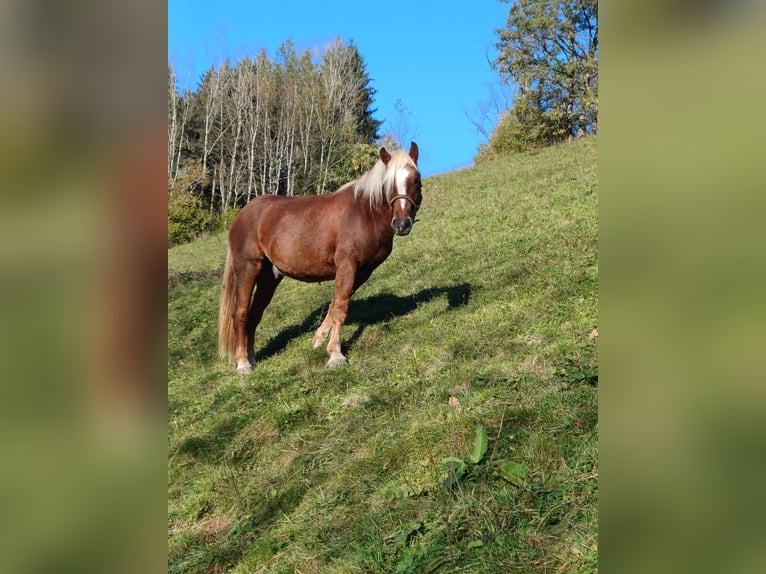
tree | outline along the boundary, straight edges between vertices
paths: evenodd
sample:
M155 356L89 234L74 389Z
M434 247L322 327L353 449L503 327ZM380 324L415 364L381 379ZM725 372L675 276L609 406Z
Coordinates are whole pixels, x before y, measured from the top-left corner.
M369 80L364 63L354 43L345 46L339 38L324 51L318 70L319 84L322 90L322 102L317 126L320 145L319 161L320 165L320 175L315 188L317 192L334 189L340 182L333 176L340 164L349 162L349 154L343 153L347 148L342 144L371 143L376 137L377 128L381 124L372 118L371 102L374 91L369 84Z
M488 99L478 103L473 111L465 113L466 117L474 126L477 132L484 136L488 141L491 139L494 128L512 106L512 102L513 94L509 82L498 80L496 83L488 86Z
M186 134L186 123L189 117L191 96L187 93L182 96L178 92L176 71L170 63L168 69L168 180L169 184L178 178L178 171L180 166L181 156Z
M289 39L282 45L272 60L264 50L252 57L246 57L232 65L227 61L206 71L193 91L178 92L176 72L172 65L168 64L168 188L174 241L181 241L230 217L227 211L241 207L255 195L278 194L324 193L362 174L377 158L376 142L380 123L372 117L373 93L364 61L355 45L337 39L321 53L297 52Z
M500 74L515 83L517 90L510 122L515 122L511 131L520 137L517 147L547 145L569 138L595 132L597 128L598 104L598 11L597 0L512 0L506 28L497 30L499 41L497 45L499 54L493 65Z
M378 131L382 123L372 117L376 110L372 107L376 90L371 85L364 60L352 40L345 48L346 54L346 64L349 76L353 78L358 78L358 94L353 103L354 107L351 111L356 123L356 133L359 139L358 143L365 143L370 144L376 141L378 137Z
M168 63L168 165L168 181L172 180L174 171L175 148L179 133L178 110L179 95L176 86L176 76L175 71L172 65Z

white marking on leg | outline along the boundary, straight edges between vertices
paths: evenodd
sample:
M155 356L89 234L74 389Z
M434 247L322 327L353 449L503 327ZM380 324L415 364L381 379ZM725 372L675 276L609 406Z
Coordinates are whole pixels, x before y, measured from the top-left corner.
M277 267L273 264L272 263L272 267L274 278L277 280L279 280L282 275L282 274Z
M252 367L249 361L245 360L246 361L238 361L236 371L239 374L248 374L252 372Z
M331 355L327 363L327 368L335 368L347 364L348 362L345 356L340 353L335 354Z

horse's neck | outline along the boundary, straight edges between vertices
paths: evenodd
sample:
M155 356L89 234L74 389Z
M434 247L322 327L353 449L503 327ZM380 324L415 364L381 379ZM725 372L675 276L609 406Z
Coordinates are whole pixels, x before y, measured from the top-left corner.
M370 205L367 201L368 210L371 218L375 221L385 225L391 232L393 234L390 224L392 216L392 207L387 203L374 203Z
M336 193L348 193L352 202L358 202L360 208L364 214L376 222L383 221L389 228L392 215L392 208L387 202L375 203L371 203L369 199L365 194L361 194L355 198L353 188L355 182L351 182L339 189Z

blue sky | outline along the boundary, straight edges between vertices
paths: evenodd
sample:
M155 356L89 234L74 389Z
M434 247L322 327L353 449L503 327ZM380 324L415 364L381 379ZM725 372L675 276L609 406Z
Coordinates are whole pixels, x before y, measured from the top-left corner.
M420 169L425 176L470 166L479 144L485 140L465 114L477 116L480 103L489 100L491 87L500 80L488 62L495 58L496 29L505 26L509 5L498 0L442 1L391 0L378 2L339 0L312 1L286 0L271 2L236 0L203 1L193 0L168 0L168 58L175 65L182 86L194 86L205 69L228 58L234 62L247 55L255 55L264 47L272 58L282 43L290 38L299 52L308 49L321 49L339 36L345 42L353 40L365 62L375 93L376 120L396 122L395 102L399 99L410 113L409 131L420 147ZM379 132L384 133L388 126L384 124Z

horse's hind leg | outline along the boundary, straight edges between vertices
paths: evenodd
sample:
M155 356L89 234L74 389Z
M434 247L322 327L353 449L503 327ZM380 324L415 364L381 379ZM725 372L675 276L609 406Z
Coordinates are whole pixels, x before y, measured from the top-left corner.
M268 261L265 261L256 279L256 288L250 308L246 325L247 345L249 363L255 365L254 342L254 335L257 326L260 322L265 309L271 301L277 287L281 281L281 277L275 278L272 268Z
M238 262L235 267L237 281L236 286L236 296L234 309L232 315L233 324L236 338L236 347L234 357L236 365L236 373L245 374L252 372L251 364L248 357L248 339L252 339L247 334L251 295L261 268L261 262L247 262ZM249 342L250 348L253 342Z

